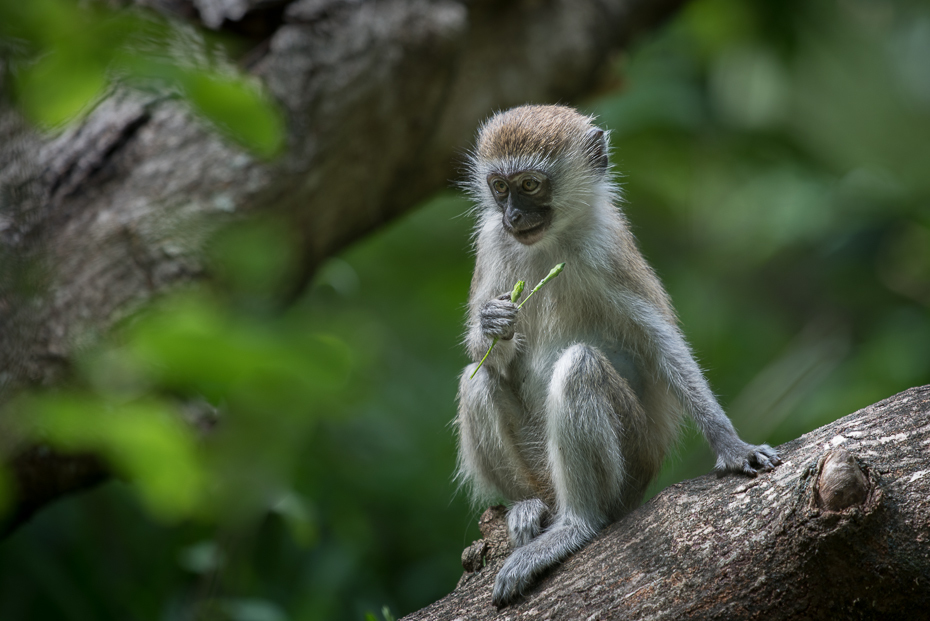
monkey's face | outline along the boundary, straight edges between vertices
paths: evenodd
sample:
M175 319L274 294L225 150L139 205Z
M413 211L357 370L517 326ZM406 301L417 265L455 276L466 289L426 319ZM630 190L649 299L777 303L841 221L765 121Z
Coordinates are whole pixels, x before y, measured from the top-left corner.
M502 211L502 222L504 229L522 244L531 245L542 239L552 222L551 191L549 178L539 170L523 170L507 176L493 171L487 177L487 182L497 204Z

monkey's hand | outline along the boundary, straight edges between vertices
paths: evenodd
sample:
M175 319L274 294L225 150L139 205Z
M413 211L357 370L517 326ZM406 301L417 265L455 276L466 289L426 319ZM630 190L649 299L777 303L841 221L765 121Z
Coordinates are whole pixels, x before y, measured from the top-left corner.
M480 328L485 337L492 339L509 340L513 338L515 333L515 324L518 306L510 300L511 294L506 293L495 299L489 300L482 305L479 311Z
M754 478L760 471L771 471L782 462L776 451L767 445L752 445L739 441L727 447L718 454L716 468L717 472L740 472Z

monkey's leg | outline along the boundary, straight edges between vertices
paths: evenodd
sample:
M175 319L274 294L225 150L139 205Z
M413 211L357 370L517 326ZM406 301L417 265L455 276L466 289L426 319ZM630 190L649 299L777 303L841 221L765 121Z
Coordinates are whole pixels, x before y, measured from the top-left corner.
M474 377L469 379L477 364L468 365L460 379L458 415L456 421L459 436L458 479L471 481L477 497L482 501L502 496L509 499L524 499L532 497L534 484L530 471L523 459L513 430L519 427L523 421L522 408L506 381L494 370L482 367Z
M621 446L622 433L621 422L639 403L629 386L617 373L603 354L593 347L577 344L565 350L555 365L546 405L546 427L549 463L556 499L555 515L552 525L540 535L512 553L497 576L493 596L494 603L499 606L508 604L521 594L546 570L582 547L616 514L622 505L625 467Z

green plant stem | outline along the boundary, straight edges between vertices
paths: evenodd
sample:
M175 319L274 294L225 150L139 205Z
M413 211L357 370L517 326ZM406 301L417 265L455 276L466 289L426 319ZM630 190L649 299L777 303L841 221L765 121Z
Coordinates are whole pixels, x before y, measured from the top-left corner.
M563 262L554 266L546 276L536 285L522 302L517 306L518 310L539 290L562 271L567 263ZM475 378L474 377L482 366L497 343L499 339L495 337L486 353L479 363L471 375L469 379ZM520 279L515 285L511 294L511 302L515 303L524 289L525 282Z

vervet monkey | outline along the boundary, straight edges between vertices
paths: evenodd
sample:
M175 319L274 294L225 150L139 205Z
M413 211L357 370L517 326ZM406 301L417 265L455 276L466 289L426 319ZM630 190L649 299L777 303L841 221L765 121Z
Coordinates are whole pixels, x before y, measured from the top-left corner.
M523 106L495 115L482 126L470 162L467 188L477 204L476 263L470 294L466 342L472 361L460 379L457 425L459 445L458 474L481 502L501 497L509 501L508 528L514 550L497 576L492 599L498 607L514 601L548 568L582 547L609 523L635 508L660 468L686 411L696 422L717 455L717 469L754 476L781 463L777 453L767 445L751 445L741 440L714 396L679 329L667 293L638 250L623 213L618 209L619 195L609 170L607 133L592 124L593 119L563 106ZM536 283L561 261L567 263L562 275L549 283L519 313L509 294L517 280ZM470 377L494 339L499 341L474 377Z

